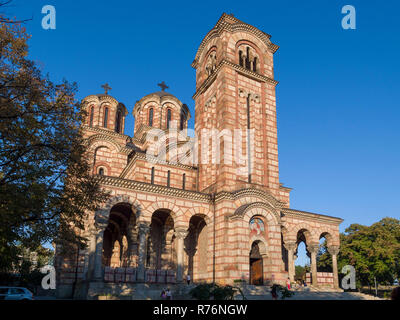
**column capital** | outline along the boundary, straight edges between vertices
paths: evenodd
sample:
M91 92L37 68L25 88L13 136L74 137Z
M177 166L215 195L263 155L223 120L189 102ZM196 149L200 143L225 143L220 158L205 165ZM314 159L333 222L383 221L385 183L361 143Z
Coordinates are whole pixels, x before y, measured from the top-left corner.
M184 228L176 228L175 231L175 235L178 239L182 239L186 238L187 234L188 236L188 231Z
M297 243L293 241L287 241L285 242L284 243L284 247L289 251L294 251L296 249L297 245Z
M310 253L317 254L319 250L319 244L308 244L307 247L307 249Z
M138 225L138 229L139 235L144 235L148 234L150 230L150 226L146 223L141 223Z
M327 247L328 252L332 255L337 255L339 252L339 248L341 248L337 245L332 245Z

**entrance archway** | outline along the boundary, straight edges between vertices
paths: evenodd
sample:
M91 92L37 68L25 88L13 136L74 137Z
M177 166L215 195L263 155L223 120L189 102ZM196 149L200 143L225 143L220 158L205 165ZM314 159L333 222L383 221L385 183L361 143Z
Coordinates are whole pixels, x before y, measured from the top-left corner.
M129 244L127 238L129 233L129 229L134 227L136 224L136 217L132 211L130 203L118 203L111 208L107 226L104 232L102 256L102 265L112 267L125 267L129 265L132 257L128 253L130 249L133 257L138 254L132 249L135 244L135 239L130 239Z
M170 210L162 209L163 210L158 210L153 213L150 228L150 232L147 245L147 251L146 268L157 270L175 269L176 265L176 257L174 239L175 241L174 230L174 222Z
M257 285L263 285L264 281L263 272L264 274L263 265L263 258L260 252L259 241L255 241L252 243L249 260L250 262L250 284Z
M185 251L187 256L187 260L186 265L187 266L186 273L190 275L193 281L198 281L205 280L207 273L207 266L208 262L207 257L208 240L207 225L203 215L195 215L190 218L188 234L184 242L185 246Z

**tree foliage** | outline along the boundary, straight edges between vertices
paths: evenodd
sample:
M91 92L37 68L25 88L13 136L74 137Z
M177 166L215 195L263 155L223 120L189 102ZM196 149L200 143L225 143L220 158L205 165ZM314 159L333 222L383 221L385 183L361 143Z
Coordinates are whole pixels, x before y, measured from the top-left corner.
M365 226L358 224L353 224L349 226L341 236L341 248L338 259L339 272L343 266L347 264L355 266L356 271L356 275L359 281L364 285L374 283L374 276L381 283L392 283L394 279L400 275L400 220L392 218L385 218L380 221L369 226Z
M321 246L320 247L317 256L317 267L319 272L332 272L332 258L327 249L327 242L325 239Z
M85 246L85 238L78 234L82 229L87 212L95 210L99 204L107 199L108 195L102 191L94 176L89 171L90 165L86 155L85 141L79 128L81 122L86 115L75 98L77 88L76 84L65 81L59 84L53 84L48 76L44 76L32 60L27 59L29 35L20 23L8 23L8 18L2 17L0 21L0 220L0 270L5 270L10 268L18 255L21 247L35 250L44 242L53 241L67 248L73 245Z
M338 256L338 268L339 274L344 265L351 265L355 267L357 281L359 285L370 285L374 283L375 276L378 283L386 284L391 284L400 274L400 220L392 218L385 218L380 221L369 226L354 224L350 225L340 237L341 246ZM318 263L318 270L322 271L328 266L332 264L331 256L326 252L319 256Z

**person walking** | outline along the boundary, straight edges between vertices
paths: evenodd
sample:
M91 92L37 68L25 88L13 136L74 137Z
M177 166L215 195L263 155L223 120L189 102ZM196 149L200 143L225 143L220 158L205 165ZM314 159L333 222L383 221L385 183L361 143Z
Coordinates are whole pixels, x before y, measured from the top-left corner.
M190 286L190 283L191 279L190 274L187 274L186 278L188 286L189 284Z
M172 300L172 294L169 288L168 287L165 293L166 295L166 299L168 300Z
M277 286L275 283L272 287L271 292L272 298L273 300L277 300Z
M287 278L286 283L288 291L289 290L291 290L291 285L290 278Z
M166 299L166 294L165 290L162 290L160 297L163 299Z

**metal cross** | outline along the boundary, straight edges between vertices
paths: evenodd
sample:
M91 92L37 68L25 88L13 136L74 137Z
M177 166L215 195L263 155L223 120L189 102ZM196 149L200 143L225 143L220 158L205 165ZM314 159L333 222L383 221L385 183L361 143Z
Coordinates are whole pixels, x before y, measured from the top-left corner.
M162 91L166 91L164 90L170 87L166 85L164 81L163 81L157 85L160 86L162 90Z
M109 90L113 90L112 89L108 84L108 83L105 84L100 86L105 90L105 94L107 95Z

